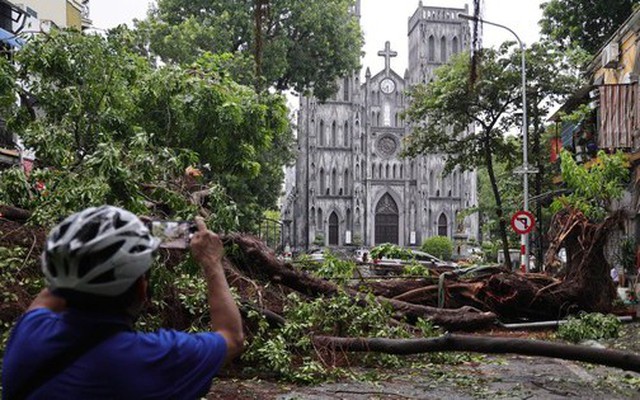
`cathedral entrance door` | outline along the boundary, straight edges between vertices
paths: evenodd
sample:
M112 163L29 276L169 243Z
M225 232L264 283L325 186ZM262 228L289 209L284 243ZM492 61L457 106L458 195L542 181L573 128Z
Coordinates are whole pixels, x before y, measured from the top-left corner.
M381 199L376 207L375 224L375 244L388 243L399 244L399 217L398 208L396 203L391 196L387 192Z
M329 222L329 245L336 245L336 247L339 243L339 233L338 218L335 212L334 212L330 215Z

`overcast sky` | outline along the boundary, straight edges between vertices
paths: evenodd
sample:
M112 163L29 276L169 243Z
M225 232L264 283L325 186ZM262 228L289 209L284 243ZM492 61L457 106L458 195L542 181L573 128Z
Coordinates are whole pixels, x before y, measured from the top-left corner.
M408 19L418 7L419 0L362 0L362 24L365 35L365 56L362 63L364 68L370 67L373 74L384 68L384 60L377 56L377 52L384 48L385 41L389 40L393 49L399 53L392 61L391 67L402 76L407 66L408 59L407 54L407 27ZM539 34L538 22L541 17L540 0L484 0L483 16L486 20L505 25L515 31L525 43L530 44L538 40ZM135 18L141 19L145 17L148 8L152 0L90 0L91 18L96 28L110 28L122 23L130 23ZM485 25L484 29L483 42L485 46L496 46L506 40L513 40L513 35L502 29ZM473 1L455 0L424 0L423 4L429 6L463 8L467 3L472 13Z

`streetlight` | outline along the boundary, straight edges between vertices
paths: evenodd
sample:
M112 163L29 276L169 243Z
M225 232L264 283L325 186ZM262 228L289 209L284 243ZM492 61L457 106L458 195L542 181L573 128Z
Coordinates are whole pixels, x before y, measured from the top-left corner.
M522 124L523 146L523 166L521 170L515 171L524 174L523 185L524 196L523 207L524 211L528 211L529 206L528 193L528 174L536 172L529 169L528 158L528 143L527 120L526 85L526 75L525 48L523 43L517 34L511 29L503 25L487 21L483 19L465 14L459 12L458 17L462 19L473 21L477 21L505 29L514 35L520 47L521 52L522 84ZM524 271L529 272L529 235L524 233L521 237L521 243L522 247L521 252L521 267Z

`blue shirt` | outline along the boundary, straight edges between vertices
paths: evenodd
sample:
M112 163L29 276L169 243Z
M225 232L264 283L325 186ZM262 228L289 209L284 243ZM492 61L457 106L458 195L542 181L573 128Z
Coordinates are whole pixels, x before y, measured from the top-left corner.
M154 333L144 333L127 330L125 320L119 317L91 314L78 311L69 311L58 314L43 307L26 313L19 319L8 342L4 357L2 376L3 399L11 399L13 393L43 365L47 365L59 354L97 326L122 324L124 329L100 343L81 356L69 367L31 394L30 399L193 399L205 396L211 385L211 381L222 365L226 356L226 342L220 334L211 332L194 334L162 329Z

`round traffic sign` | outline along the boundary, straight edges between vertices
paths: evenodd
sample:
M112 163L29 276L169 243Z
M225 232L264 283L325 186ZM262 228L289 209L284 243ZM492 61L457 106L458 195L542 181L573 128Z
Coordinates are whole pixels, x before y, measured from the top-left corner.
M511 225L515 232L519 234L528 234L534 229L535 225L535 219L532 213L522 210L514 214L511 220Z

